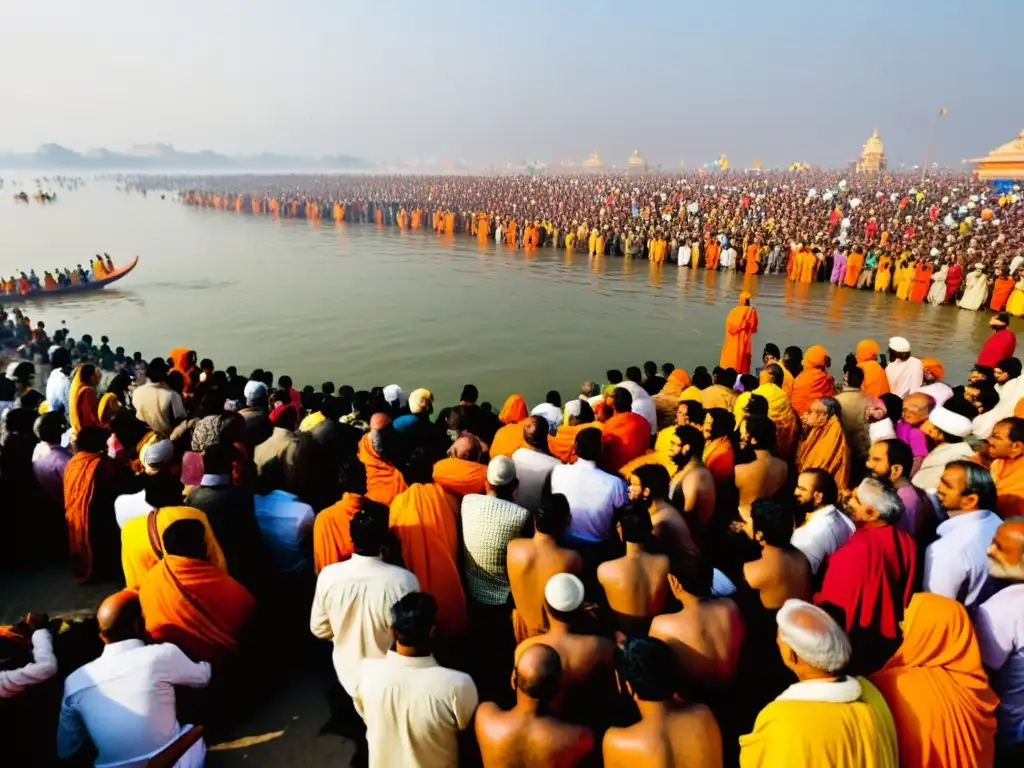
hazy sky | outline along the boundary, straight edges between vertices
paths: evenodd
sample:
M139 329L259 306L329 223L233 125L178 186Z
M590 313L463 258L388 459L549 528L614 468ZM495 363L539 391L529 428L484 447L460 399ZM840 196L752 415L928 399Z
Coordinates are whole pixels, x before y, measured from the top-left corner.
M768 166L800 161L837 166L852 158L877 124L891 163L921 164L934 117L942 106L950 111L938 126L934 157L944 164L983 154L1024 129L1024 77L1017 61L1024 18L1024 0L861 0L855 3L814 0L630 0L519 0L513 3L424 0L179 0L163 3L114 0L0 1L0 149L26 151L50 141L81 150L99 146L122 150L136 143L168 142L183 150L213 149L232 153L271 151L314 155L344 153L385 161L454 156L478 164L527 159L580 159L597 149L608 163L621 163L635 146L654 164L695 167L726 152L735 167L760 159Z

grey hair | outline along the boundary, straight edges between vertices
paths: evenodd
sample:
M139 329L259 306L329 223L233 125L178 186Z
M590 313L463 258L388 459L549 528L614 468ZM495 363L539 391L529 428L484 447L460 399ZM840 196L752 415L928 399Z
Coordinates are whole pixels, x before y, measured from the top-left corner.
M782 640L804 661L816 669L834 674L839 672L848 664L851 653L851 646L848 636L839 624L824 610L810 603L796 599L788 599L777 613L776 620ZM806 617L803 621L798 620L799 615Z
M818 399L826 408L828 412L828 416L831 417L839 415L840 411L840 405L837 400L831 397L824 397Z
M978 510L995 510L997 499L997 490L990 470L972 461L962 460L947 463L946 468L959 467L965 471L965 484L962 492L964 495L973 494L978 496Z
M861 502L875 510L878 514L880 519L891 524L897 522L905 511L903 503L896 491L891 487L874 478L865 478L857 488L857 493Z

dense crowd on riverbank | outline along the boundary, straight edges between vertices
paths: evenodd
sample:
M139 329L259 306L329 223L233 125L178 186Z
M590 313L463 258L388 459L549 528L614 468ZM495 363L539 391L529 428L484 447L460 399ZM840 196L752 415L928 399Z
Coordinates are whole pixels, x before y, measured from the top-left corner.
M256 369L248 377L182 347L147 362L89 338L29 337L22 346L48 358L52 372L37 384L33 362L17 359L0 378L0 566L9 571L64 561L79 582L109 583L111 594L96 616L105 651L80 667L53 655L53 626L36 614L0 631L0 703L11 715L0 722L36 726L6 736L4 743L37 764L94 751L97 764L138 764L171 745L185 765L201 765L205 747L192 721L212 732L244 714L288 668L291 638L308 632L333 645L335 715L371 765L662 765L1018 765L1024 725L1024 378L1007 317L1000 314L967 382L946 382L940 360L917 356L908 339L889 338L885 357L871 339L850 350L764 346L761 369L751 372L752 309L740 303L715 367L646 363L530 405L514 393L492 408L472 384L447 408L424 387L297 387L290 377ZM13 317L0 316L6 337L25 336Z
M847 287L894 293L899 300L959 303L962 308L1003 310L1016 286L1020 295L1011 307L1015 314L1024 313L1024 209L1019 191L997 192L964 174L940 174L923 180L916 174L865 175L809 171L801 173L748 173L469 177L266 176L133 178L136 188L173 189L186 204L241 213L430 230L446 235L466 234L510 248L556 248L614 257L644 258L696 269L735 270L750 274L786 274L792 281L828 282Z

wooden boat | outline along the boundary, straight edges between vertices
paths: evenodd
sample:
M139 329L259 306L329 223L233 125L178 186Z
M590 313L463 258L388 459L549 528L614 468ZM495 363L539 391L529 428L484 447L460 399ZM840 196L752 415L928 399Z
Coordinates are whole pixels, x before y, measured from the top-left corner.
M40 299L47 299L95 291L99 290L129 274L137 265L139 259L137 255L129 264L116 268L114 272L100 279L87 283L49 289L41 288L25 294L17 293L9 294L0 292L0 305Z

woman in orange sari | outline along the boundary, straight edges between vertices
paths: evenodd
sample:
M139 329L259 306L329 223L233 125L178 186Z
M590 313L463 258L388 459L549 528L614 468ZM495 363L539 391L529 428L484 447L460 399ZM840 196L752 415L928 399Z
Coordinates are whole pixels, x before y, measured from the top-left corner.
M966 609L959 602L943 596L919 592L911 599L902 623L903 643L884 667L869 678L887 702L895 723L901 765L917 768L945 768L955 766L991 767L994 763L997 697L991 688L983 666L976 633Z
M499 414L499 420L503 425L495 434L490 447L490 454L492 458L499 456L510 456L523 445L523 422L529 415L526 401L521 395L513 394L508 397Z
M914 268L909 297L910 302L920 302L924 301L930 287L932 274L932 265L928 262L918 262Z
M86 363L80 366L74 373L69 392L69 420L72 430L72 437L75 438L82 429L92 426L101 426L99 415L99 401L96 389L100 373L94 365Z

